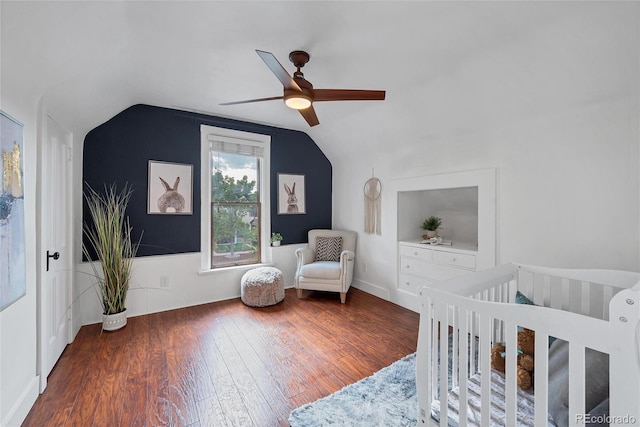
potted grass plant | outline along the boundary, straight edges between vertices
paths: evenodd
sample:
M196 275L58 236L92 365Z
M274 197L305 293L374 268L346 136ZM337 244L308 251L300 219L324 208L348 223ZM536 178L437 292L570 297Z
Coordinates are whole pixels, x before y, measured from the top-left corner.
M103 309L103 330L115 330L124 327L127 321L125 304L131 275L133 261L136 255L140 241L134 242L131 236L132 228L125 213L133 190L126 184L121 191L117 190L115 185L105 186L104 193L98 193L87 185L84 195L90 215L91 221L85 221L83 230L85 237L82 248L85 256L91 264L97 284L97 292Z

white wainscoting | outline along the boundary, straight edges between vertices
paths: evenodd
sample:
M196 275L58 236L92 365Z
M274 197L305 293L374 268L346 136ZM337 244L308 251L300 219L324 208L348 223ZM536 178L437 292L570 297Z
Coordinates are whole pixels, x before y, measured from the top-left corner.
M249 269L256 266L245 266L200 272L201 261L200 253L183 254L142 257L135 259L129 293L127 297L127 310L130 317L240 297L240 284L242 275ZM93 272L89 263L82 263L76 266L76 288L79 295L76 306L80 308L82 325L97 323L102 321L102 314L94 283ZM295 250L300 247L306 247L307 243L268 248L272 262L268 263L283 271L285 287L293 287L296 264Z

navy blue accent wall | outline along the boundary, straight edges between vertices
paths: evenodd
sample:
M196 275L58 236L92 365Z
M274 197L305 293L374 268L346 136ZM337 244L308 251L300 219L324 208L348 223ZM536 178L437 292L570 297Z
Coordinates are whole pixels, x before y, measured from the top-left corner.
M137 255L142 256L172 254L200 251L200 124L270 135L271 139L270 180L271 228L284 236L283 244L306 243L308 230L314 228L331 228L332 198L332 170L330 162L308 135L301 132L212 116L146 105L134 105L88 133L84 142L83 181L98 191L114 183L120 188L127 182L135 190L127 210L136 237L142 232L142 243ZM193 164L193 215L147 215L148 160ZM294 215L277 215L277 177L278 173L304 174L306 186L306 214ZM84 218L89 218L85 207Z

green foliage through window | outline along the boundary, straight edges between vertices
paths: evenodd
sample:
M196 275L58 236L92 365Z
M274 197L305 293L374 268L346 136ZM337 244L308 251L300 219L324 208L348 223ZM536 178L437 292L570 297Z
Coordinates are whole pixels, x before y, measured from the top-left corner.
M258 173L259 159L255 157L217 152L211 157L214 162L212 181L212 228L213 232L212 263L213 267L254 263L260 262L260 213ZM256 178L251 178L246 174L239 176L240 171L247 171Z

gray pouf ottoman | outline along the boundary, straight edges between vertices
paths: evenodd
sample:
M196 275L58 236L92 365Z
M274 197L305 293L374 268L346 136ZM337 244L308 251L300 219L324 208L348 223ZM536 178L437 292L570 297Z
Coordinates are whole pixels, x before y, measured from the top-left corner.
M242 302L249 306L258 307L262 307L274 305L283 300L285 296L283 277L282 273L279 269L272 267L260 267L248 271L244 274L241 280L241 298Z

